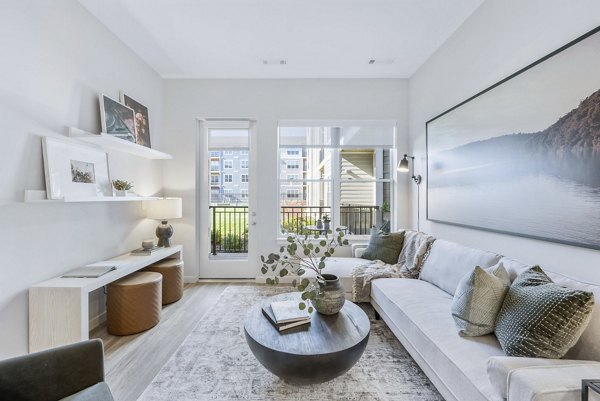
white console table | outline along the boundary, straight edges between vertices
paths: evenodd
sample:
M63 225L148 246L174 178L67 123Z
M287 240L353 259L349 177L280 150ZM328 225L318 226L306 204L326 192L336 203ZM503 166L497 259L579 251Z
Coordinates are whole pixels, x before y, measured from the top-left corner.
M183 259L183 249L181 245L176 245L171 247L160 249L151 255L142 256L127 254L105 261L115 265L117 269L97 278L65 278L57 277L33 286L29 289L29 353L81 341L89 339L89 293L112 282L163 259Z

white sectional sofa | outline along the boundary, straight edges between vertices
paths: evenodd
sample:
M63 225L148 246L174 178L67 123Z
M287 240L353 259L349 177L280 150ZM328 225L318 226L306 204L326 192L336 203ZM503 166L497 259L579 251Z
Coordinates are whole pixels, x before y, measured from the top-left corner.
M494 335L475 337L459 337L451 313L451 305L454 292L461 278L476 266L489 267L501 260L513 279L521 272L532 266L492 253L467 247L446 240L435 240L424 264L420 279L383 278L372 281L371 304L434 384L446 400L475 401L580 401L581 379L600 378L600 306L595 306L592 319L586 330L576 345L563 360L552 360L506 357ZM359 259L360 247L354 246L352 258L331 258L327 264L327 272L338 275L347 291L352 288L351 272L355 265L365 263L365 259ZM596 301L600 303L600 287L572 279L562 275L546 271L553 281L561 285L594 292Z

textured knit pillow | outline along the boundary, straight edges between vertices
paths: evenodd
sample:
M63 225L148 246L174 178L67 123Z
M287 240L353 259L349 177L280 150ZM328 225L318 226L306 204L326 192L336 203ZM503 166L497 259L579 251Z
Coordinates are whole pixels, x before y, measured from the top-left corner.
M387 264L393 264L397 263L400 252L401 251L404 238L404 231L394 233L384 234L373 230L367 249L364 252L361 257L368 260L380 260Z
M509 276L502 263L486 269L477 266L460 281L456 290L451 308L453 318L461 336L481 336L494 332L495 322L509 288L510 284Z
M590 320L594 302L594 293L574 289L570 289L554 284L539 266L534 266L519 275L512 284L506 296L496 322L495 333L506 355L511 356L552 358L557 359L563 357L570 348L574 346L586 327Z

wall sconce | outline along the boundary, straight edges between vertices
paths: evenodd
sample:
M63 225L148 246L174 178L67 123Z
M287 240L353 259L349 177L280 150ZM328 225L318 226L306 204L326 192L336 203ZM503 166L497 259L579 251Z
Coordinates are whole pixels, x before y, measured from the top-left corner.
M421 183L422 179L421 175L414 175L414 161L415 157L413 156L409 156L405 154L402 160L398 163L397 170L398 172L402 172L404 173L409 172L409 163L408 158L410 157L412 161L413 166L413 174L412 177L411 177L418 186Z

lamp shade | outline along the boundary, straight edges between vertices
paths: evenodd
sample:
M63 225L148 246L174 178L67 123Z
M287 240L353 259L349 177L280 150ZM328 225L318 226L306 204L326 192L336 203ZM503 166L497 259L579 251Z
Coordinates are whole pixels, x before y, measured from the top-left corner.
M149 218L159 220L168 220L182 217L182 198L163 198L159 199L148 201L146 206L147 216Z
M397 167L397 170L400 172L408 172L409 170L409 165L406 155L399 163Z

